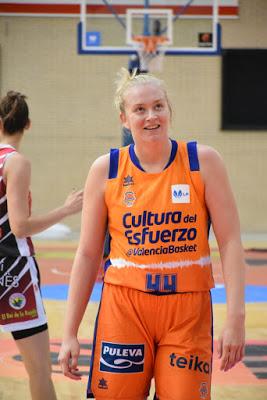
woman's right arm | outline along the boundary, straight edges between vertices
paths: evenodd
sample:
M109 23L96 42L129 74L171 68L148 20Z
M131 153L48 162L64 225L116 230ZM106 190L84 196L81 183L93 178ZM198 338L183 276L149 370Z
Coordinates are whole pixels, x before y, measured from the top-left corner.
M108 172L109 156L102 156L93 164L89 172L85 186L81 228L81 236L71 273L66 315L64 327L63 340L58 359L64 375L72 379L80 379L77 370L79 351L79 344L77 338L78 330L92 291L102 259L103 253L103 246L106 230L107 214L107 210L104 199L104 193Z
M31 166L29 161L22 155L18 153L13 155L6 162L4 168L4 180L6 184L6 191L8 207L9 221L11 230L16 237L21 238L27 237L40 232L59 222L65 217L81 211L83 196L83 191L73 191L67 198L63 205L43 215L37 216L29 214L29 197L31 174Z

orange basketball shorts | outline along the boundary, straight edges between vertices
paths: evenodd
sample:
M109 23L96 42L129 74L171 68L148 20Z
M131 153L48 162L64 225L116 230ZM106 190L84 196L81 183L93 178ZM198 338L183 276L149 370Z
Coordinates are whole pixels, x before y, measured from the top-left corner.
M108 284L104 284L101 302L96 323L87 397L99 399L144 400L149 394L151 381L154 376L157 396L160 400L209 400L210 396L212 361L212 312L210 291L202 292L178 293L158 296L128 288Z

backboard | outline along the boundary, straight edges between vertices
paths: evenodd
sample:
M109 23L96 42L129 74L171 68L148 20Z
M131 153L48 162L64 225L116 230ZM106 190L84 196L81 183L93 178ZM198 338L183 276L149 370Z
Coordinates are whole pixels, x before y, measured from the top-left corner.
M238 0L168 0L164 1L154 0L80 0L80 22L78 26L78 53L83 54L100 54L125 55L136 54L136 48L133 37L143 35L153 35L164 36L168 38L163 45L165 55L215 55L221 53L221 37L219 21L219 17L237 17Z

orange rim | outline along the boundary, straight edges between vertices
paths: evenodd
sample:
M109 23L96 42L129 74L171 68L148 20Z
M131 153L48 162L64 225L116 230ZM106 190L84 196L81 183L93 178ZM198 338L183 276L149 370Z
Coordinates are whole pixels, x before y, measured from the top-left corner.
M168 38L165 36L143 36L139 35L141 36L133 36L133 40L136 42L140 43L144 43L143 44L145 52L150 53L156 53L158 45L160 45L168 41Z

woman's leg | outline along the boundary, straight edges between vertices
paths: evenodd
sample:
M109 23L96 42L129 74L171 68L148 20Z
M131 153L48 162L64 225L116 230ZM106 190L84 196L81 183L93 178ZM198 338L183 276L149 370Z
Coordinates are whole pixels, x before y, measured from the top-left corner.
M158 343L154 373L157 397L161 400L210 400L211 377L212 367L212 325L211 300L209 292L195 292L191 293L180 293L176 295L165 296L159 297L159 303L161 312L158 316L158 321L164 321L166 329L158 340Z
M105 284L103 289L100 307L96 324L93 347L91 362L91 367L87 394L88 398L117 400L145 400L148 395L153 372L154 350L153 338L151 340L151 325L154 326L154 320L145 315L144 311L148 310L152 313L152 307L156 297L126 287L122 287L114 285Z
M30 388L32 400L56 400L56 395L51 376L51 364L49 344L49 337L48 330L44 331L22 339L16 340L17 345L21 354L26 369L29 376Z

